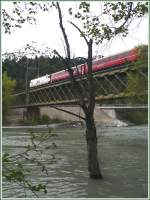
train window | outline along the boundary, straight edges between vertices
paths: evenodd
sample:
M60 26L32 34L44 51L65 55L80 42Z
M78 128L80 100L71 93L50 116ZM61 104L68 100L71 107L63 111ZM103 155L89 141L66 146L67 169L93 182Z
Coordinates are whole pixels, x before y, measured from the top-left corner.
M81 65L78 65L77 68L79 71L81 69Z
M109 56L108 58L104 58L97 61L95 64L101 64L106 62L110 60L111 58Z
M130 51L129 53L129 51L122 54L124 55L121 55L125 57L129 56Z
M93 62L93 65L96 65L104 63L110 61L121 58L126 57L128 57L130 53L130 51L126 51L126 52L119 54L118 54L104 58L98 60Z
M129 54L128 50L127 52L122 53L113 57L116 57L113 59L118 59L123 57L127 57Z

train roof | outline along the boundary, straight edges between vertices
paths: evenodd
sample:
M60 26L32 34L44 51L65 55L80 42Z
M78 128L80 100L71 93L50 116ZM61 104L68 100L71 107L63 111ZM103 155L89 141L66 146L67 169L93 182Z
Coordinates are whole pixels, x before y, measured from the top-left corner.
M50 75L46 74L46 75L30 80L33 81L31 82L43 79L47 77L48 76Z
M94 62L100 60L106 59L117 56L122 54L127 53L137 48L133 48L122 52L113 54L102 58L99 58L92 61Z

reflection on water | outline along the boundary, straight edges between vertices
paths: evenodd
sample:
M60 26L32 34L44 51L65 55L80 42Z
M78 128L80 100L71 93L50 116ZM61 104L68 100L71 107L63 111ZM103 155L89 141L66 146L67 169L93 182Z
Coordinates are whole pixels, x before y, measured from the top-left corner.
M93 180L88 177L87 166L86 141L85 143L84 129L78 128L70 128L65 129L57 128L54 131L59 135L54 139L58 147L55 151L55 154L58 159L57 163L53 164L49 164L49 157L52 150L49 149L42 158L44 163L46 163L49 175L42 175L38 178L38 169L34 170L30 179L38 181L47 185L48 192L47 195L41 194L41 197L46 198L50 197L61 198L65 197L72 198L80 198L84 197L103 198L101 197L110 198L130 198L128 197L142 198L147 197L147 179L148 175L147 162L148 155L147 146L147 126L134 126L130 127L116 127L98 128L97 132L98 138L98 142L99 158L103 176L104 176L103 180ZM26 130L11 129L11 130L3 129L3 151L10 151L16 153L23 151L24 146L28 143L29 135ZM9 183L4 181L3 184L3 197L13 197L15 198L24 197L24 191L16 184ZM34 197L32 193L28 191L27 197ZM29 163L24 163L24 165L29 165ZM32 169L34 164L30 164ZM43 129L42 132L47 131Z

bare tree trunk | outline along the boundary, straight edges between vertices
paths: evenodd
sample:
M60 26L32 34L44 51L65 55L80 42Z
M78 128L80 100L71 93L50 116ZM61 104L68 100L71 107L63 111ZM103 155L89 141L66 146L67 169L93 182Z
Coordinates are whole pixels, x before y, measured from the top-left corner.
M102 176L99 166L98 157L97 146L97 142L96 129L94 120L93 116L86 115L86 136L87 146L88 162L88 168L90 177L96 179L101 179L102 177Z
M88 47L88 60L87 58L88 72L87 76L88 82L88 100L87 105L84 100L84 96L81 89L78 84L78 83L73 75L73 71L71 67L70 56L70 47L64 26L63 25L61 9L58 2L56 4L57 6L61 31L62 31L66 46L67 58L66 62L65 60L66 68L67 68L71 78L71 80L74 86L74 89L76 92L80 102L80 106L82 107L83 111L85 114L86 130L87 149L88 153L88 166L89 174L91 178L99 179L102 178L102 177L99 166L97 148L97 142L96 129L93 114L94 116L95 100L95 93L94 82L92 72L92 48L93 40L91 39L88 41L84 35L84 38ZM81 33L80 29L75 25L72 23L78 30ZM58 52L57 55L59 55Z
M96 129L95 124L94 118L95 100L95 92L94 81L92 71L92 47L93 41L91 38L88 43L88 58L87 62L88 68L88 72L87 76L88 80L88 91L89 93L87 110L88 111L84 110L85 115L86 127L86 136L87 144L88 162L88 166L89 174L91 178L99 179L102 178L98 160L97 141Z

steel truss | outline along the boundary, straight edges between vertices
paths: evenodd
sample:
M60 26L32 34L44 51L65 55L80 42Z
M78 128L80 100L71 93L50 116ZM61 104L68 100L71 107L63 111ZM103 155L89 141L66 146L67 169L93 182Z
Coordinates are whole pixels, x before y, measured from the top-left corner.
M14 94L16 100L12 107L16 108L17 107L39 106L56 105L67 105L78 104L79 100L79 96L77 94L74 90L73 83L69 80L63 82L59 82L54 84L28 90L28 92L22 92ZM102 102L104 101L124 98L124 99L129 97L129 94L127 92L128 85L127 76L130 72L135 74L139 73L143 80L147 79L148 75L147 68L141 68L141 69L137 71L137 69L136 68L132 68L130 65L126 65L126 66L118 68L111 70L110 69L105 71L96 73L93 75L94 79L94 83L96 94L95 98L97 102ZM88 81L87 76L82 77L76 78L76 82L77 81L85 101L88 99ZM147 91L142 91L140 95L147 93ZM132 94L133 96L138 94Z

